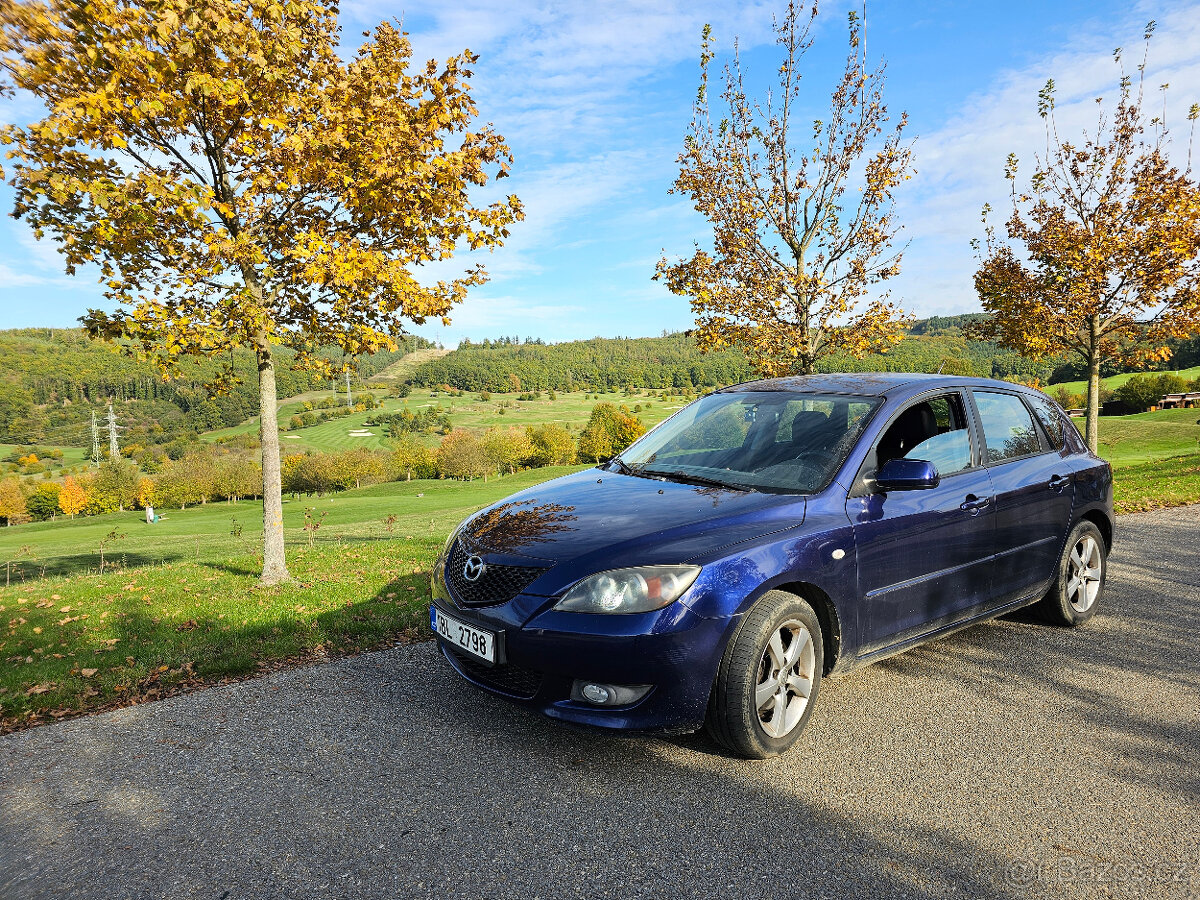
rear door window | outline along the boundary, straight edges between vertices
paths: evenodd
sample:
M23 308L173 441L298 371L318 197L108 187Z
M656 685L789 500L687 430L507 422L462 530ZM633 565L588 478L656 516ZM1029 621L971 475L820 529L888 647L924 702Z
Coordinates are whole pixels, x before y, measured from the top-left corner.
M1044 449L1030 412L1019 397L1009 394L976 390L972 392L984 432L985 460L989 463L997 463L1006 460L1039 453Z

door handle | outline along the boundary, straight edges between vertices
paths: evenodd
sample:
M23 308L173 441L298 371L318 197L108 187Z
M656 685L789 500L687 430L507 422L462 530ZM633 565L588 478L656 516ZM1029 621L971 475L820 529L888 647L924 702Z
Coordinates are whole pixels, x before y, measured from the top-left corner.
M968 511L974 516L987 507L991 501L991 497L986 497L980 498L973 494L969 494L960 506L960 510Z
M1051 477L1048 483L1048 488L1053 491L1057 492L1061 492L1070 481L1070 477L1055 474Z

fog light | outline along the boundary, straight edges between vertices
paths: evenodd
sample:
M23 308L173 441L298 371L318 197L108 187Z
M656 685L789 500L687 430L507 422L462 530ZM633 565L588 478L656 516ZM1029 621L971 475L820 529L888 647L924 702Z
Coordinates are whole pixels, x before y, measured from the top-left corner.
M603 684L582 680L575 680L572 686L571 700L582 701L596 705L612 707L632 705L642 699L652 690L652 685L621 685Z
M581 693L583 698L590 702L598 704L604 704L608 703L612 695L608 688L601 685L588 683L582 686Z

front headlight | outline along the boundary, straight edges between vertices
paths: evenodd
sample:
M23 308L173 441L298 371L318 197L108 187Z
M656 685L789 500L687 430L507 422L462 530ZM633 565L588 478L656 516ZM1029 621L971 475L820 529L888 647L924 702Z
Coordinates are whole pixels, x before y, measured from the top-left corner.
M555 608L562 611L596 613L637 613L660 609L677 600L695 581L701 570L700 566L682 565L665 565L620 569L597 573L582 580L570 588Z

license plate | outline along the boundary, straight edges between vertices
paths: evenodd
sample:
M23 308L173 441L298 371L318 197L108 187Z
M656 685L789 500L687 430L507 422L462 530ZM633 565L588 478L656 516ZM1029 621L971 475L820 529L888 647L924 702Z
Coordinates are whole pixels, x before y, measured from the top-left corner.
M456 647L491 663L495 663L495 634L469 625L447 615L434 606L431 610L431 624L434 631L441 637Z

